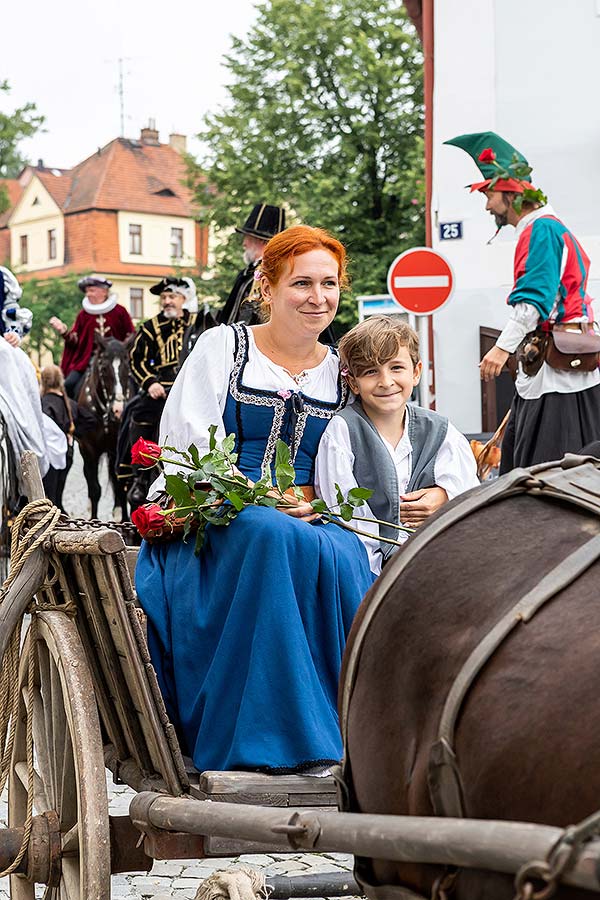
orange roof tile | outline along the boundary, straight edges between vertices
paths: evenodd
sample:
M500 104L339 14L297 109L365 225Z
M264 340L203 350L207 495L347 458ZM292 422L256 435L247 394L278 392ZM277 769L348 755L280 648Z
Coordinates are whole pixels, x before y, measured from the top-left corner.
M0 215L0 227L5 226L16 204L20 198L23 192L23 188L18 179L0 179L0 186L3 186L7 192L10 205L6 211Z
M135 140L117 138L71 170L71 189L64 202L63 208L66 214L87 209L124 210L147 213L190 217L194 215L193 192L184 184L187 174L185 161L171 146L161 144L151 145Z
M62 209L69 192L71 184L71 176L68 172L57 175L50 171L37 169L32 173L37 177L60 208Z

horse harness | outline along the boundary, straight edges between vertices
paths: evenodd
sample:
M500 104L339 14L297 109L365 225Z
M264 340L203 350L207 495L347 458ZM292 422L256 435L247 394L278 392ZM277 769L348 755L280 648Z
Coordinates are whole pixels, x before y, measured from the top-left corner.
M104 431L108 431L111 415L111 407L114 402L124 402L126 398L122 384L121 390L109 395L105 380L101 354L97 351L93 357L87 373L88 384L85 385L87 395L90 401L90 411L95 413L102 421ZM101 388L103 397L99 392ZM93 365L96 360L96 366Z
M527 469L515 469L484 489L469 491L454 504L442 510L426 529L415 535L384 573L359 625L348 659L341 697L340 722L344 744L344 762L341 770L335 773L339 782L340 808L350 809L351 775L347 761L348 713L363 643L370 626L386 595L400 573L406 569L422 549L451 526L479 509L510 496L527 493L573 503L600 516L600 462L595 458L567 454L562 461L541 464ZM464 792L454 747L455 727L466 696L480 673L503 642L519 623L528 622L544 604L574 581L600 558L600 535L596 535L565 558L518 601L496 624L472 651L457 675L446 698L437 730L437 738L430 750L428 773L429 795L436 816L465 818ZM555 851L569 849L569 854L561 853L562 867L572 858L575 833L580 843L599 823L599 814L567 831ZM407 887L385 885L386 895L402 900L425 900ZM433 897L444 897L451 888L455 876L452 870L447 870L434 886ZM528 876L556 882L561 873L547 866L552 878L537 870ZM377 897L378 886L369 886L370 895Z

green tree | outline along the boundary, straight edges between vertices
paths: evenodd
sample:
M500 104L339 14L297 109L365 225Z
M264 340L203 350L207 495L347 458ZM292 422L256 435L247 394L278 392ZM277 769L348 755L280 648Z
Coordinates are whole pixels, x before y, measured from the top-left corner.
M37 108L34 103L28 102L23 106L16 108L10 114L0 113L0 178L12 178L17 176L28 160L19 152L19 145L21 141L34 135L41 129L46 118L37 112ZM0 81L0 92L8 94L10 90L9 81Z
M224 108L208 116L200 136L207 151L191 176L205 220L224 230L242 221L256 201L284 204L290 212L290 219L328 228L346 244L352 261L353 294L385 292L386 271L394 256L402 250L424 242L424 193L422 57L419 40L398 0L263 0L258 7L255 27L245 40L235 39L226 64L230 72L229 97ZM240 265L239 238L229 232L217 250L214 290L224 298ZM346 327L356 321L355 303L351 296L344 298L339 318Z
M67 275L67 276L40 281L33 279L22 283L23 295L20 301L21 305L33 311L33 322L31 330L22 347L31 355L35 355L39 365L47 352L51 353L55 362L59 362L64 344L63 339L47 324L52 316L57 316L70 326L81 308L81 293L76 285L82 275Z

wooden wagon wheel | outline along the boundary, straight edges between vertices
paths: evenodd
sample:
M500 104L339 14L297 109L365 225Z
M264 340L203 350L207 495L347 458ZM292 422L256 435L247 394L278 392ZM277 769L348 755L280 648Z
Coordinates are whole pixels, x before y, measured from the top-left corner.
M35 772L34 816L53 809L58 816L61 846L59 866L45 897L54 900L109 900L111 875L108 806L102 741L93 685L82 645L75 625L64 613L49 611L38 614L35 668L35 689L33 705L33 729ZM27 667L25 662L20 671L20 711L9 779L9 826L22 826L25 820L27 802L26 717L28 704ZM33 900L35 894L34 883L23 876L12 875L10 879L12 900Z

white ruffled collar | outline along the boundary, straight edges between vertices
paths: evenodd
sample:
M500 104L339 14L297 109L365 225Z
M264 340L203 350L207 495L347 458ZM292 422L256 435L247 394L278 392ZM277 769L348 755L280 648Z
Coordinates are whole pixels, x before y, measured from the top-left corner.
M86 312L96 316L105 314L114 309L117 304L118 298L115 293L110 293L106 300L99 304L92 304L86 296L82 300L82 307Z

